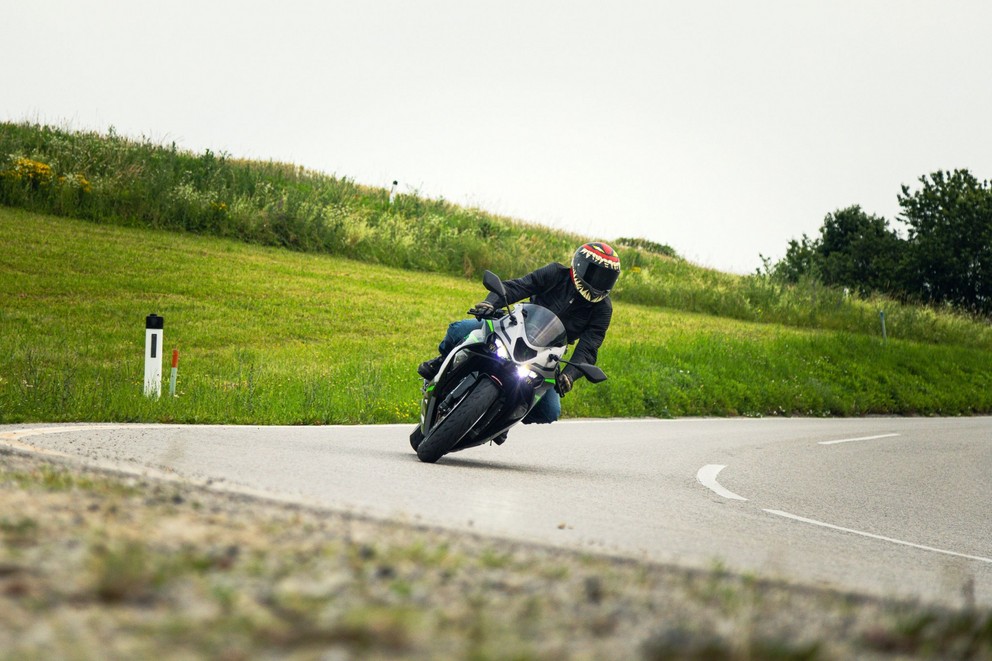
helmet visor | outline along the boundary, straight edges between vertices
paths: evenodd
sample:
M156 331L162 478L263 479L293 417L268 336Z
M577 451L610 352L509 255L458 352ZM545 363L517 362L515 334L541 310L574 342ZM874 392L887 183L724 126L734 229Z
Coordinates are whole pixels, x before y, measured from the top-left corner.
M598 293L606 293L610 291L617 281L620 271L616 269L600 265L590 261L587 265L584 273L580 274L581 278L590 289Z

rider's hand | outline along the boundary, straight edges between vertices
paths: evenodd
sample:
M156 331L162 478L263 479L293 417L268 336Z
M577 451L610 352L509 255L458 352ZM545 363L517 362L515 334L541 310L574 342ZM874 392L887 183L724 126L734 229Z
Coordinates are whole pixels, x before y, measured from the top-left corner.
M492 317L494 310L494 306L486 300L478 303L468 311L468 314L477 317Z
M556 382L555 389L561 397L565 395L572 389L573 383L572 379L566 372L560 372L556 378Z

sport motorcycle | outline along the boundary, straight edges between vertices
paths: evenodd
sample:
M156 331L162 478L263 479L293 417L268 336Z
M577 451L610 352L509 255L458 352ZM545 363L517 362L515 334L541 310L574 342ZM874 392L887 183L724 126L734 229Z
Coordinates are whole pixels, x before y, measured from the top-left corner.
M483 276L483 286L500 297L500 307L496 307L491 315L477 316L482 326L471 333L447 355L435 377L424 381L422 390L421 421L410 436L411 445L422 462L435 463L446 454L478 446L495 439L525 418L544 394L556 385L562 365L570 365L593 383L606 381L606 374L595 365L569 362L563 358L568 344L566 330L560 319L547 308L531 303L520 303L510 308L502 280L488 269Z

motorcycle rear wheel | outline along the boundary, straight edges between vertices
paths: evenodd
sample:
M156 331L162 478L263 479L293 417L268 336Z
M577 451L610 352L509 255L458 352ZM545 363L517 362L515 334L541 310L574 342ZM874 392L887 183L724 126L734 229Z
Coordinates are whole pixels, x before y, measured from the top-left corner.
M487 378L483 378L431 432L417 447L418 458L424 463L435 463L459 443L465 435L482 417L499 396L498 386Z

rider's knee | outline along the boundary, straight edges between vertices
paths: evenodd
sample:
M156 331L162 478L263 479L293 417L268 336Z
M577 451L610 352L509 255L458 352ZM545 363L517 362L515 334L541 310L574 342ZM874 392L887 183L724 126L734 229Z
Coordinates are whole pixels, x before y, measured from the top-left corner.
M522 421L523 424L550 424L560 419L561 411L560 401L553 401L545 402L541 401Z
M473 319L456 320L449 324L447 331L443 339L439 345L439 352L443 355L445 355L464 339L474 328L478 326L478 322Z

